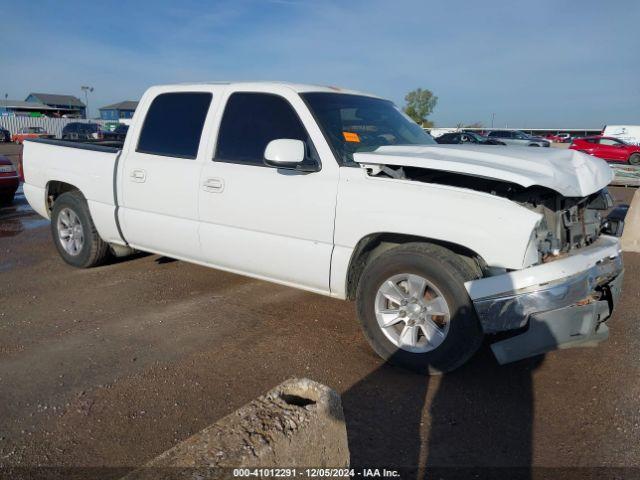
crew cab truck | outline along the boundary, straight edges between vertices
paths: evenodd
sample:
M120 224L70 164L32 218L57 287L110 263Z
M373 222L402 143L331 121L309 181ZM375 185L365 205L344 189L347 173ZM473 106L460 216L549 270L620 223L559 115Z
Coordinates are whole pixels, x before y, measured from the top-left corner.
M501 364L563 347L591 344L608 337L607 321L619 296L624 272L619 240L602 228L602 213L611 203L605 189L613 175L605 162L576 151L493 146L439 145L389 101L377 97L337 88L281 83L217 83L151 87L142 97L122 149L49 140L25 141L24 157L25 195L36 212L51 219L51 229L56 248L67 263L82 268L100 265L110 257L138 249L355 302L364 333L374 350L388 361L425 373L450 371L469 360L486 335L501 334L491 348Z

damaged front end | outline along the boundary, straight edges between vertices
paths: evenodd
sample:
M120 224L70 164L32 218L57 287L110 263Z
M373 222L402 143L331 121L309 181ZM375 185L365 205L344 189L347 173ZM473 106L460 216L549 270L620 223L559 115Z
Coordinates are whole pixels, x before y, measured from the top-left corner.
M525 255L525 267L556 260L577 249L583 248L592 244L603 234L612 235L621 235L622 227L618 223L613 229L613 224L607 221L605 214L613 205L613 201L606 188L582 198L565 197L548 189L536 187L513 193L510 199L537 213L541 214L542 218L532 233L532 238L530 246Z
M491 277L470 281L465 284L473 303L483 329L487 334L510 333L509 337L492 344L492 350L500 363L507 363L560 348L591 345L608 338L608 328L604 322L609 318L620 296L624 272L619 240L614 237L603 235L589 246L572 250L555 261Z
M564 195L548 187L536 185L524 186L502 180L411 166L374 165L368 167L369 174L474 190L505 198L539 214L540 219L531 233L531 239L524 255L521 269L511 270L487 267L483 278L470 281L465 284L485 334L500 334L501 339L491 345L499 364L507 363L561 348L592 345L608 338L608 328L605 324L620 296L624 272L619 239L623 226L624 216L606 217L614 203L604 185L587 195L574 197ZM500 241L498 231L495 240Z

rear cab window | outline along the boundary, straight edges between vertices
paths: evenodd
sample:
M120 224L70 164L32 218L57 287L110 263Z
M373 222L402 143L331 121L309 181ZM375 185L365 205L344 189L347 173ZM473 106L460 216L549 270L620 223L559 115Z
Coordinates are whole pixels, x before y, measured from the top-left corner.
M205 121L212 99L212 92L173 92L160 94L154 98L147 112L140 134L136 151L140 153L188 159L196 159Z

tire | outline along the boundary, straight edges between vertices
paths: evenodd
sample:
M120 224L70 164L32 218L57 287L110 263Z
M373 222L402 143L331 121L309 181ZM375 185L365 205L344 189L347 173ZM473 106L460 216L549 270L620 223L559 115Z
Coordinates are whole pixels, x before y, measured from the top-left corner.
M452 371L466 362L479 348L483 339L483 333L472 303L464 286L464 282L479 277L478 273L466 262L449 250L440 246L424 243L408 243L393 248L379 255L367 264L362 274L357 291L357 310L359 319L365 335L374 351L389 363L424 374L437 374ZM411 351L394 343L388 336L396 334L380 326L376 312L379 305L380 288L385 284L389 286L388 279L400 277L405 274L416 275L425 279L437 289L446 302L449 313L448 327L444 337L440 344L428 351ZM388 327L404 331L407 322ZM419 329L422 333L422 341L426 341L426 331ZM426 345L419 348L430 348L429 340ZM427 289L427 295L432 289L430 285Z
M634 153L629 157L629 161L628 159L630 165L639 166L640 166L640 153Z
M533 143L528 146L532 147L540 147L540 145L535 143Z
M52 212L51 229L54 243L60 255L66 263L79 268L89 268L103 264L109 256L108 244L102 240L98 234L89 212L88 206L85 199L81 193L77 191L63 193L55 201ZM75 242L76 252L71 252L66 249L64 244L60 230L67 224L76 225L70 219L77 219L79 227L73 230L77 240L81 234L81 241Z

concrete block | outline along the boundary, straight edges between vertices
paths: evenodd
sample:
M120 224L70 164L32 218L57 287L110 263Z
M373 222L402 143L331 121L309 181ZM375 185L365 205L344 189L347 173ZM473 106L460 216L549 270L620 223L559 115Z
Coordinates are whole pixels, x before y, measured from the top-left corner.
M128 474L124 479L129 480L156 479L233 478L233 468L319 467L346 468L350 463L346 429L340 397L335 391L326 386L307 379L290 379L157 457L143 467Z
M625 220L624 230L621 238L622 248L623 251L634 252L640 253L640 190L636 190L634 194L628 211Z

